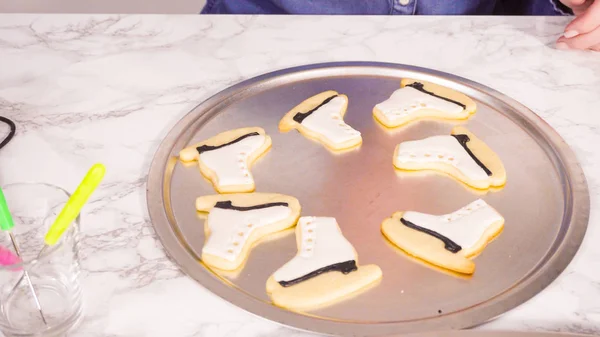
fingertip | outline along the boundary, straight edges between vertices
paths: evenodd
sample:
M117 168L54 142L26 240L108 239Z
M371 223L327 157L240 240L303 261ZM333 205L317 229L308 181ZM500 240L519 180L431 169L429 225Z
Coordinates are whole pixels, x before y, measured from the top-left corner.
M568 24L567 25L564 30L565 33L569 31L583 32L582 31L580 28L580 17L577 17L574 19Z
M563 37L568 39L571 38L575 37L579 35L579 32L571 29L572 30L566 30L563 35Z
M567 43L558 41L555 46L557 50L569 50L570 48Z
M568 44L569 41L568 38L567 38L563 36L562 36L556 40L556 43L564 43Z

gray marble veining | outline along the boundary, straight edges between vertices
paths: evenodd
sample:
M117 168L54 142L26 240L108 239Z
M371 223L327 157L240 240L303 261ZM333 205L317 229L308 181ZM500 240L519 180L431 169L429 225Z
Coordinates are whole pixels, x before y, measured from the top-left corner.
M310 336L252 316L218 298L184 276L165 255L149 221L145 203L145 179L154 151L169 129L196 104L232 84L255 75L291 66L332 61L377 61L403 63L449 72L484 84L515 98L543 117L573 147L585 171L591 191L592 210L589 229L581 249L567 270L550 286L533 299L479 329L544 330L600 334L600 256L598 219L600 182L600 53L556 50L552 47L569 18L521 17L289 17L215 16L23 15L0 15L0 114L17 122L20 134L0 154L0 183L43 181L73 190L89 166L99 160L109 169L104 183L84 211L82 257L87 317L74 337L122 336Z

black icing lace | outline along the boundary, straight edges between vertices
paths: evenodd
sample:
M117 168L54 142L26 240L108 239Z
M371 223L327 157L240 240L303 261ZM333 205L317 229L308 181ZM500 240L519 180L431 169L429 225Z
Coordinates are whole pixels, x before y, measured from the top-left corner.
M8 125L10 129L9 133L8 134L0 144L0 149L1 149L9 143L13 138L16 132L16 126L14 122L8 118L1 116L0 117L0 121Z

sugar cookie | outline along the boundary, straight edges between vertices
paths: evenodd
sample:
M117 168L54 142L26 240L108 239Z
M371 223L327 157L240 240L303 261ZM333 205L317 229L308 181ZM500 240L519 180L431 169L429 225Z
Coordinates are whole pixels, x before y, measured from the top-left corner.
M502 186L506 183L506 173L503 165L498 156L484 143L463 127L455 127L449 136L434 136L420 140L408 141L399 144L395 150L393 162L396 168L406 170L433 170L443 172L476 189L485 189Z
M373 110L374 117L385 126L391 128L397 127L413 121L426 118L458 120L467 119L471 114L475 113L476 108L476 104L472 99L461 93L439 85L428 82L409 79L405 79L401 81L401 88L392 93L389 99L376 105Z
M253 193L249 194L230 194L203 196L196 199L196 209L200 212L207 212L208 216L205 222L205 234L206 240L202 250L202 261L209 265L224 270L233 270L241 266L248 256L253 245L262 238L267 235L281 231L294 226L299 217L301 208L297 199L286 195L266 193Z
M299 132L309 138L319 141L332 150L342 150L356 147L362 143L362 138L360 132L354 129L344 122L343 118L346 112L348 104L348 99L346 95L339 94L334 91L326 91L311 97L301 103L288 112L281 120L279 124L279 131L286 132L297 128Z
M204 141L188 147L179 152L179 159L185 162L198 161L200 172L211 181L214 187L219 193L252 192L255 188L254 179L248 167L271 147L271 139L261 127L251 127L231 130L219 134Z
M298 252L295 257L280 268L268 279L266 288L274 303L279 306L296 310L309 310L319 308L346 298L372 284L383 276L381 270L377 265L358 266L357 255L352 245L343 235L335 219L330 217L301 217L295 230Z
M473 274L476 265L469 258L476 256L485 248L488 243L502 231L504 224L504 218L483 200L479 199L452 213L439 216L415 212L395 212L392 217L384 220L381 226L382 233L394 244L409 254L441 267L465 274Z

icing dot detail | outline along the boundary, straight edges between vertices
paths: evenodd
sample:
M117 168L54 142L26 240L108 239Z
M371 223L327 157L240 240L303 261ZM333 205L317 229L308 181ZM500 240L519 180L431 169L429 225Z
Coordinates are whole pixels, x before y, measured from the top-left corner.
M477 201L460 209L447 217L446 220L449 221L454 221L470 214L486 206L485 205L482 201Z

